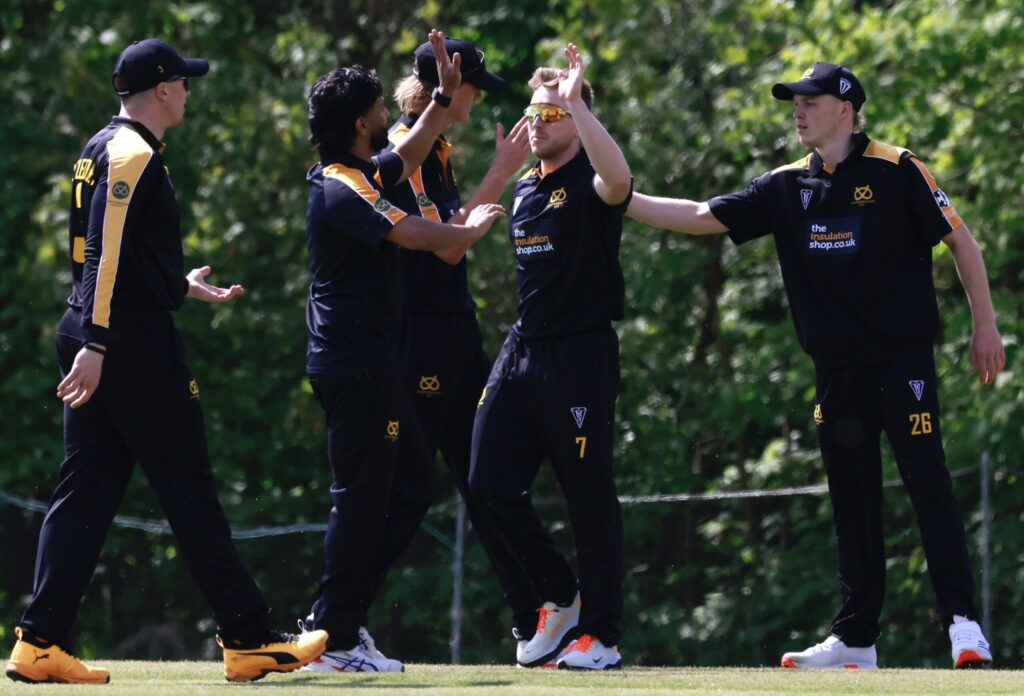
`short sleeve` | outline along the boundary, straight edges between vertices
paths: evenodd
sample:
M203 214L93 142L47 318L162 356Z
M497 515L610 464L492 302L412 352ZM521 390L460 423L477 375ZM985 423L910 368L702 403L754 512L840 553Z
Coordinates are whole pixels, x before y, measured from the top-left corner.
M404 171L404 162L398 154L392 150L384 150L372 160L378 171L378 182L385 192L389 192L394 187Z
M739 192L718 196L709 200L709 206L715 218L727 228L730 237L735 244L740 244L771 233L768 195L771 173L766 173L752 181L748 187Z
M939 243L943 238L962 224L962 220L946 195L939 186L927 167L916 156L907 153L900 164L908 169L909 184L908 199L912 214L918 225L921 236L929 244L933 246Z
M597 192L593 184L593 177L591 180L591 184L590 188L592 203L595 206L624 217L634 193L634 181L631 176L630 188L628 193L622 202L614 205L610 205L603 200Z
M399 222L406 217L406 213L385 197L371 182L365 173L359 170L333 166L325 169L324 175L325 215L327 224L350 236L355 240L373 249L377 249L386 234Z

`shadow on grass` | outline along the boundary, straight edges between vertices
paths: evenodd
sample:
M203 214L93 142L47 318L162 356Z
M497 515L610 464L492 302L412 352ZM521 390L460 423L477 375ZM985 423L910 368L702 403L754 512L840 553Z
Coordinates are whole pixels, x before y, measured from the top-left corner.
M311 688L336 689L435 689L442 685L436 684L380 681L380 677L376 675L357 675L347 674L342 677L330 680L318 678L311 675L303 675L292 678L286 681L261 681L249 684L246 688L290 688L307 686ZM461 689L472 688L490 688L514 685L512 680L491 680L489 681L471 681L449 686Z

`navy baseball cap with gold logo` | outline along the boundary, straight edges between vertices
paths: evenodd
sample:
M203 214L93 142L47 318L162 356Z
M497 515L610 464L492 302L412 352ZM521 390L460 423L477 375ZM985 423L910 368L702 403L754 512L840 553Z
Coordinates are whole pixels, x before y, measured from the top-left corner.
M120 54L112 76L112 83L118 96L126 96L147 90L160 83L178 78L198 77L206 74L209 70L209 63L204 59L197 58L187 59L181 57L175 49L159 39L145 39L131 44Z
M772 89L773 96L779 100L790 101L795 94L807 96L830 94L844 101L851 101L855 111L859 111L866 100L866 94L860 82L850 70L840 65L826 62L817 62L803 73L799 81L776 83Z
M462 82L471 84L481 89L491 92L503 89L506 85L505 79L488 72L485 67L484 53L478 50L471 41L445 37L445 48L449 56L459 52L461 60L460 69ZM431 43L427 42L420 45L414 52L413 74L424 84L436 86L440 83Z

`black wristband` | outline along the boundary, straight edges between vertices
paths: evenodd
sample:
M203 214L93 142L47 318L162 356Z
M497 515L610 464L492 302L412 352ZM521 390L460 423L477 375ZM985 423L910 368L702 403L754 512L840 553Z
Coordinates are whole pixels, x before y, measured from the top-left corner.
M106 351L105 349L87 342L83 347L87 350L105 356Z
M452 97L442 94L439 88L435 88L433 91L431 96L432 100L440 106L446 108L450 107L452 101Z

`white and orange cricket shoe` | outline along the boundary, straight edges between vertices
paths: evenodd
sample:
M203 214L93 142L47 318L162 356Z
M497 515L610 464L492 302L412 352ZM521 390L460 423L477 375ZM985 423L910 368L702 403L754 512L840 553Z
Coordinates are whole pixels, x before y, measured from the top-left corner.
M517 646L517 663L524 667L541 667L558 655L573 637L572 632L578 626L581 602L578 593L569 606L560 606L552 602L546 602L538 610L539 615L536 633L526 644Z
M622 669L622 660L617 646L606 646L595 636L585 633L576 640L572 641L557 661L557 669L594 670L613 670Z
M848 647L838 636L830 635L826 640L800 652L788 652L783 655L781 661L781 666L785 668L804 669L877 669L877 655L875 646L863 647Z
M976 621L970 620L963 616L955 615L949 629L952 648L952 657L955 669L977 668L990 666L993 660L990 646Z

